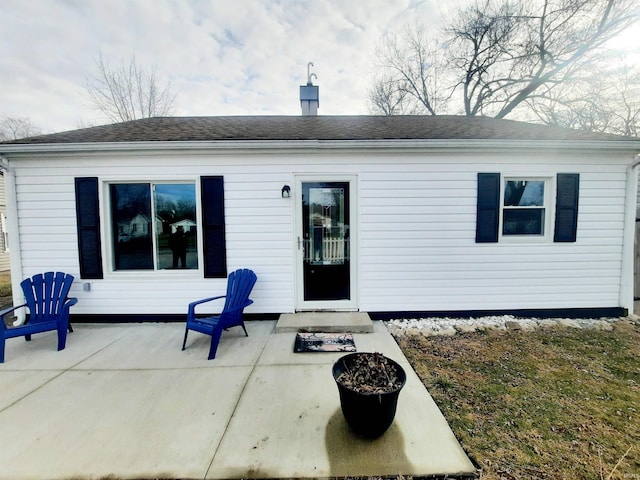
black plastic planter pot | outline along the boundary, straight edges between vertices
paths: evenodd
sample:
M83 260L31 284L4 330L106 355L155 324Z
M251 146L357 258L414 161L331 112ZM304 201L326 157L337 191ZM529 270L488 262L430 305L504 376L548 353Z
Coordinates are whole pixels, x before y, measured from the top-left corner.
M372 439L379 437L391 426L395 416L399 394L406 381L406 374L403 368L396 362L386 357L388 362L392 363L398 370L398 375L401 385L396 390L385 393L365 393L354 390L344 385L338 381L338 377L346 370L345 364L349 366L353 357L360 355L366 355L366 351L343 356L333 365L332 372L338 388L343 415L353 431L361 436Z

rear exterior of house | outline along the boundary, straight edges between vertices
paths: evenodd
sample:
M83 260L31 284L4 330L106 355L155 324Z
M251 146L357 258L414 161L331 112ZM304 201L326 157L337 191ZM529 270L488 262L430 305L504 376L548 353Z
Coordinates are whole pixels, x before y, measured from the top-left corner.
M639 140L483 118L450 117L218 117L149 119L39 137L0 146L10 197L8 215L14 226L11 255L14 287L23 278L45 270L62 270L77 277L71 293L79 299L73 314L111 320L150 320L182 318L190 301L224 292L227 274L237 268L251 268L259 276L247 314L273 315L304 310L349 310L386 315L536 311L540 314L621 314L633 308L633 247L637 186L636 157L640 149ZM175 268L171 261L171 236L179 224L187 227L187 267Z

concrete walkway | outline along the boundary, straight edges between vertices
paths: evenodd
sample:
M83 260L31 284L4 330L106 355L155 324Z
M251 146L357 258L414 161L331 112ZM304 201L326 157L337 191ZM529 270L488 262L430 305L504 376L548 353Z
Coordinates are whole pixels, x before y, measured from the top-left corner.
M374 333L353 335L358 351L379 351L402 364L407 372L407 384L401 392L394 424L379 440L364 440L351 433L341 413L337 391L330 367L342 354L334 353L292 354L295 333L275 333L275 321L247 322L249 338L237 327L223 334L216 360L206 361L210 338L190 331L186 352L180 350L184 328L182 324L75 325L64 350L57 353L55 332L35 335L29 344L21 339L8 339L4 364L0 364L0 479L134 479L313 478L397 475L430 476L473 476L474 468L450 430L448 424L382 322L374 322Z

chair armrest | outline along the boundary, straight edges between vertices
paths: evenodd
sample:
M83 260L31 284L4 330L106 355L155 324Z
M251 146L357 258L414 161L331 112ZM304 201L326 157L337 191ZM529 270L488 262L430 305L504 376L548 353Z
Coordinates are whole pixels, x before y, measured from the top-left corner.
M198 305L215 300L221 299L222 298L226 298L226 295L221 296L211 297L199 300L189 303L188 310L188 316L192 318L195 314L195 307Z
M65 301L64 306L66 308L68 308L74 305L78 302L78 299L74 297L69 298L68 296Z
M66 318L68 323L68 320L70 307L76 304L78 300L74 297L67 297L65 300L64 304L62 306L62 317L60 318Z
M17 310L26 306L28 304L24 304L15 307L11 307L0 311L0 331L3 331L7 329L5 320L5 316ZM17 321L13 323L15 326L18 321ZM23 324L25 322L19 322L19 324Z
M20 308L27 306L27 304L23 304L15 307L11 307L0 311L0 319L4 320L5 315L14 311Z

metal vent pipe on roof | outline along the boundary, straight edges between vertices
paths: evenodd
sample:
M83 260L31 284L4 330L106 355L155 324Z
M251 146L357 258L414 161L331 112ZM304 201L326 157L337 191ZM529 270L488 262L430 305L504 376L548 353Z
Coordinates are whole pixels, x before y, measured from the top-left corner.
M317 116L317 112L319 105L319 86L314 86L312 82L313 78L317 78L316 74L310 72L310 69L314 64L310 61L307 66L307 84L300 86L300 101L302 113L303 116Z

